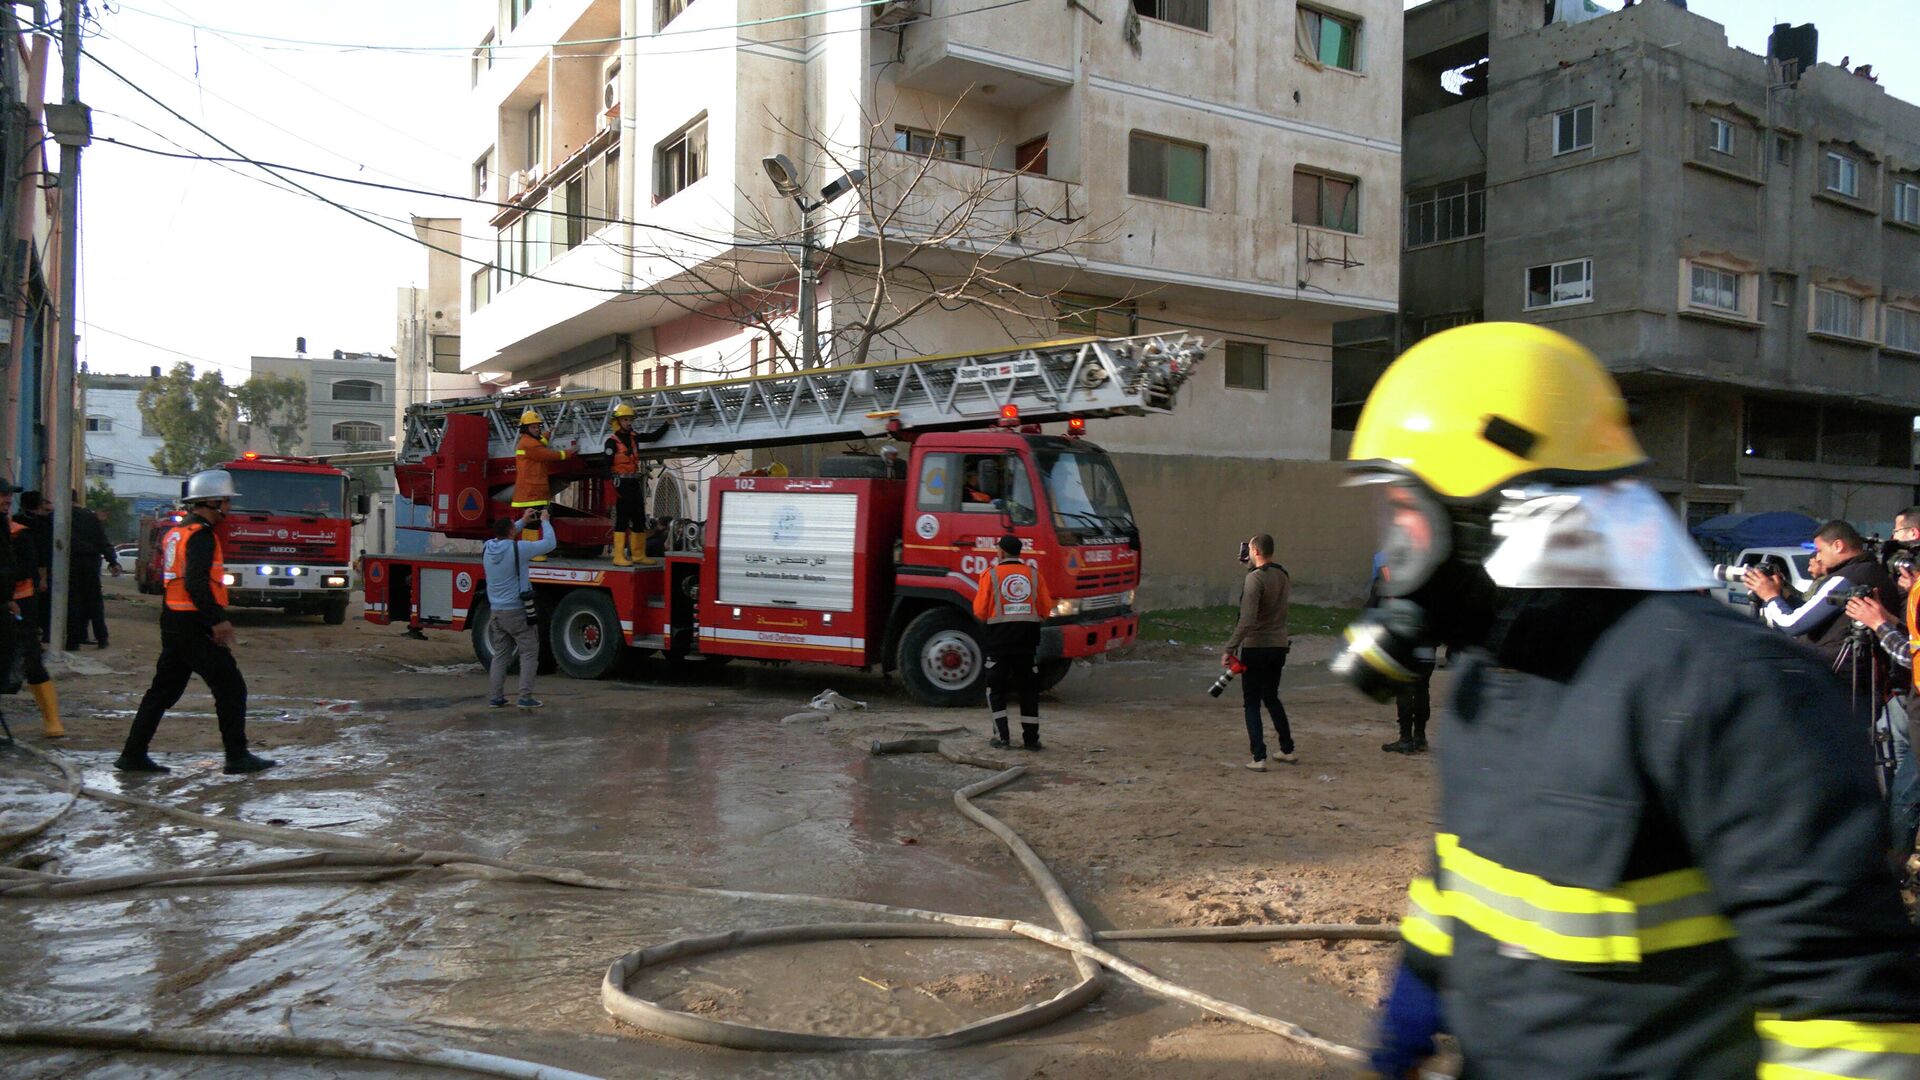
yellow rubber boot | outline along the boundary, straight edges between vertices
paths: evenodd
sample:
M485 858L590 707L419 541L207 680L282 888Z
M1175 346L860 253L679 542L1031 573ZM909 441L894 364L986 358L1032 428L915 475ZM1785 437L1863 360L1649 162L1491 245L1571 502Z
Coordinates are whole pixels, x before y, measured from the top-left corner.
M655 566L658 561L646 554L646 534L641 532L633 532L627 534L631 547L633 564L640 566Z
M619 567L625 567L633 565L627 556L628 533L616 532L612 536L612 565Z
M538 531L524 530L523 531L520 539L531 542L541 540L542 533ZM531 557L530 561L537 562L544 562L547 558L546 554Z
M31 684L29 688L39 707L43 723L43 734L48 738L64 738L66 734L60 718L57 694L54 684L50 681L35 684Z

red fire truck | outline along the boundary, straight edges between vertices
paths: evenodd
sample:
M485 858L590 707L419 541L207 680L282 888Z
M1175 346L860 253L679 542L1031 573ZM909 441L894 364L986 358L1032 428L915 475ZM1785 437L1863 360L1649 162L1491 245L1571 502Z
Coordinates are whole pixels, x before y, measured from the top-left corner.
M232 474L238 495L219 533L227 570L230 601L233 606L282 608L291 613L319 613L330 624L344 624L353 584L350 547L353 519L347 513L347 473L315 459L247 454L218 466ZM183 509L158 512L142 524L136 580L142 592L161 592L160 539L187 516ZM366 496L354 510L364 518Z
M971 613L976 578L993 561L999 536L1015 533L1057 602L1043 629L1042 664L1048 686L1062 678L1073 660L1131 643L1138 628L1133 599L1142 566L1139 537L1122 484L1108 455L1084 437L1086 418L1166 412L1205 346L1181 336L1073 341L992 354L929 358L609 395L514 396L414 406L396 473L401 492L431 508L437 532L473 537L508 510L514 427L523 409L544 410L556 447L586 451L556 466L555 482L585 481L576 506L554 508L561 552L529 570L542 613L545 650L561 671L578 678L600 678L625 655L655 649L669 656L802 661L895 671L918 701L956 705L978 700L985 664L979 628ZM633 404L642 427L669 426L657 448L670 455L873 434L911 444L905 465L868 454L828 457L819 476L722 476L707 482L706 519L672 521L659 564L621 568L592 557L606 541L604 459L594 458L613 405ZM364 569L368 620L471 632L477 657L487 663L489 608L479 554L369 555ZM1040 424L1064 422L1065 433L1043 434Z

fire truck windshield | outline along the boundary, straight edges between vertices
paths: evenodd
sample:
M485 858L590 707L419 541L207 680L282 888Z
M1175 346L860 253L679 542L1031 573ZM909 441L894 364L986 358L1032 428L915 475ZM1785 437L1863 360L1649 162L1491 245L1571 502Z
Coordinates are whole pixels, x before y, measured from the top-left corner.
M1127 496L1109 458L1103 453L1096 451L1043 449L1035 451L1035 459L1050 502L1056 531L1086 536L1119 536L1131 534L1135 526Z
M234 502L234 511L306 515L337 518L344 516L345 496L345 481L343 477L319 474L237 469L230 470L239 497Z

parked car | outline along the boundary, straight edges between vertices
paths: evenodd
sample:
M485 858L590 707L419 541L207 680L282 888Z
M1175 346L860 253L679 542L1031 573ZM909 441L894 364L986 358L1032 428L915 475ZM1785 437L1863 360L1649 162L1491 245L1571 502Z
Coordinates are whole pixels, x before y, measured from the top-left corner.
M1790 569L1790 582L1793 589L1803 595L1814 587L1809 574L1809 561L1813 553L1801 546L1750 547L1739 552L1732 565L1752 568L1769 556L1778 556ZM1724 583L1724 599L1728 604L1738 607L1748 607L1752 601L1749 591L1741 581Z
M115 547L115 560L122 573L130 573L134 572L139 556L139 547L135 544L122 544Z

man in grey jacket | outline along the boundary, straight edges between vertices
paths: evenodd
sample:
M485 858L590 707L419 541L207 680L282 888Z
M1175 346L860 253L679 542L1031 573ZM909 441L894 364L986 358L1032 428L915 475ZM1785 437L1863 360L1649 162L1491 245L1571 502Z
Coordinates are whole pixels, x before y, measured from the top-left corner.
M517 654L520 663L517 707L524 709L540 708L542 703L531 694L540 655L538 626L528 619L521 596L530 591L531 560L555 550L557 542L546 507L529 508L522 519L500 518L495 524L495 537L487 541L483 550L483 567L491 613L487 636L491 653L489 706L499 708L506 706L505 683L508 670ZM522 534L531 532L538 526L539 540L511 539L517 530Z
M1245 768L1265 772L1268 756L1261 723L1261 708L1263 704L1271 715L1279 744L1278 760L1289 763L1298 761L1286 711L1277 693L1290 644L1287 626L1291 582L1284 568L1273 559L1275 540L1270 534L1261 533L1249 539L1246 550L1252 567L1243 584L1239 619L1222 657L1222 666L1229 666L1236 657L1245 667L1241 688L1252 758Z

